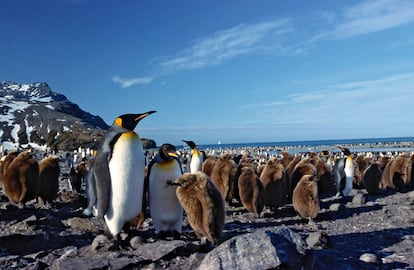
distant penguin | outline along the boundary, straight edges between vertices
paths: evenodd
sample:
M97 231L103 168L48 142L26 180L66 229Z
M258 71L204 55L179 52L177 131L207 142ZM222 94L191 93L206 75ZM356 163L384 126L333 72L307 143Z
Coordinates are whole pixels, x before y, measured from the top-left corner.
M71 167L69 174L69 178L72 186L76 191L78 193L80 193L81 192L82 184L87 175L87 171L85 162L81 162L78 166L74 167Z
M212 172L211 179L222 194L224 200L230 203L234 197L234 193L236 181L237 165L231 158L230 154L226 153L221 155L219 159L217 160Z
M319 215L320 208L317 183L316 183L314 175L304 175L300 180L296 186L294 190L292 199L293 207L298 214L303 218L307 218L311 221Z
M175 181L178 177L182 175L182 171L181 164L178 158L179 157L174 146L170 144L163 144L160 148L158 153L149 165L147 174L149 191L149 202L150 214L156 231L161 239L170 236L177 236L181 233L182 229L183 209L177 197L176 192L177 187L168 184L168 182Z
M364 171L362 180L365 190L366 188L367 193L373 195L379 195L380 193L380 184L382 173L382 171L381 171L378 163L373 163Z
M271 159L267 161L267 162L260 176L260 180L263 185L264 189L264 193L265 205L272 209L274 211L279 207L284 206L287 202L288 189L286 174L285 170L282 164L278 163L276 159Z
M280 152L281 157L282 155L281 163L285 169L286 169L289 164L294 158L290 153L286 151L281 151L283 152Z
M94 174L94 168L93 161L89 168L89 170L86 176L86 192L88 205L87 206L83 211L83 215L88 216L98 216L97 204L96 191L96 184Z
M37 184L39 176L39 167L38 162L32 155L31 151L26 151L18 154L12 152L10 153L11 157L9 160L6 156L5 161L9 162L7 167L6 163L3 164L3 175L2 180L3 182L4 192L11 202L18 203L24 203L35 198Z
M198 150L196 144L192 141L182 140L192 149L192 153L189 161L190 173L193 173L197 171L201 171L204 160L206 159L205 152L201 151Z
M304 158L299 161L295 166L290 177L289 182L289 186L288 201L292 203L292 198L293 192L296 186L300 180L304 175L312 175L316 176L317 174L316 167L312 164L313 160L312 158Z
M341 196L348 197L353 187L353 181L354 177L355 167L351 152L348 148L341 147L337 147L343 152L344 158L341 158L336 161L334 167L334 177L336 185L337 191L336 196Z
M51 203L56 197L58 193L59 189L59 180L60 170L59 161L59 157L53 155L42 159L39 163L39 178L37 188L37 197L40 203L44 203L48 202Z
M178 198L186 213L190 225L198 237L204 242L205 238L212 243L219 245L225 222L225 216L224 201L218 189L206 174L201 172L197 172L193 174L189 173L185 173L176 180L173 184L178 185L176 193Z
M202 167L201 171L205 173L211 178L212 172L216 163L216 159L215 156L211 155L209 155L204 161L202 165Z
M287 167L285 167L286 172L288 179L290 179L292 175L293 171L295 167L301 160L301 155L298 154L293 157L293 158L289 163Z
M118 235L125 223L137 217L142 212L142 205L144 184L145 162L145 158L141 142L138 134L133 131L140 120L155 112L155 110L140 114L125 114L117 117L112 125L103 138L94 160L93 169L93 179L96 190L96 203L99 217L103 217L108 228L113 236Z
M259 217L264 207L265 202L264 199L264 188L262 183L253 168L254 167L247 166L242 168L242 173L239 177L238 182L239 197L243 205L247 211L254 213L255 217Z

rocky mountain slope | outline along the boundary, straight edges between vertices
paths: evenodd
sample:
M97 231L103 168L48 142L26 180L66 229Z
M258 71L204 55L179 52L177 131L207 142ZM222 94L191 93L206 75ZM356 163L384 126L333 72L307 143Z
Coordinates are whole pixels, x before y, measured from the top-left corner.
M47 83L42 82L25 84L4 81L0 83L0 141L11 142L21 144L33 143L42 144L46 143L53 147L61 148L66 147L70 148L76 139L77 143L86 146L95 144L97 139L108 126L101 117L93 115L83 110L77 105L67 99L64 95L53 92Z

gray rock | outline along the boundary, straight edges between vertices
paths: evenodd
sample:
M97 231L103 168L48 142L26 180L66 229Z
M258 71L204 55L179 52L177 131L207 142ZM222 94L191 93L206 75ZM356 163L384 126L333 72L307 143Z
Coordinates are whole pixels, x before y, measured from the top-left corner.
M105 235L101 234L99 235L97 235L90 245L90 249L92 252L103 251L107 251L111 248L113 244Z
M201 263L198 269L263 269L276 268L283 265L293 269L298 268L301 260L305 252L305 244L299 235L295 233L287 227L283 226L280 228L269 228L261 229L255 232L242 235L232 238L223 243L208 253Z
M307 238L306 239L306 243L308 248L311 249L321 249L328 248L332 246L330 238L325 231L317 231L315 232L311 232Z
M359 259L364 262L376 264L380 263L379 262L377 255L372 253L365 253L361 255Z
M170 254L180 247L185 247L186 243L185 241L179 240L168 241L164 241L160 240L162 241L157 241L153 243L148 243L140 245L133 252L134 255L138 255L148 260L155 261L157 261Z
M90 220L84 218L74 217L75 218L71 218L66 221L67 225L74 229L78 229L84 231L96 232L98 231L93 223L89 221Z
M365 204L365 199L364 194L360 193L356 193L353 198L352 201L352 205L357 206L361 206Z
M341 209L341 204L339 203L334 203L330 205L329 208L330 211L339 211L340 207Z
M139 249L139 248L143 243L143 242L142 238L138 236L135 236L131 238L130 242L130 246L134 249Z

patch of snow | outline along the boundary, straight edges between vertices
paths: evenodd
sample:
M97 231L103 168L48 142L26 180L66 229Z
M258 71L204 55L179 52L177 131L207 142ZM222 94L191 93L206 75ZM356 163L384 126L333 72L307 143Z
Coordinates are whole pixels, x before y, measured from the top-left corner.
M52 101L52 98L50 97L32 97L30 100L38 102L42 102L47 103ZM50 105L46 105L46 107L49 106L53 108L51 109L55 109Z
M66 122L66 119L56 119L56 121L65 122Z
M54 110L54 107L50 105L46 105L45 107L50 108L48 109Z
M63 131L70 131L70 128L66 126L63 126Z
M20 89L16 89L23 92L27 92L30 88L30 85L26 84L24 84L20 86Z
M15 142L16 142L20 141L18 139L18 133L20 130L20 125L18 124L14 124L14 127L11 132L11 135Z
M33 110L33 112L32 116L36 117L37 116L40 114L35 110Z
M30 142L30 135L31 133L34 129L34 127L29 125L29 123L27 119L28 115L27 114L24 120L26 127L26 133L28 141Z

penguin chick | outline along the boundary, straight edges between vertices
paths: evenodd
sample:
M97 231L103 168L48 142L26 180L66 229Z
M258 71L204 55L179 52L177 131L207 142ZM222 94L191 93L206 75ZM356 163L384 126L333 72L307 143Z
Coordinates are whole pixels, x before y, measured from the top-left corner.
M179 157L174 146L170 144L163 144L160 148L158 153L148 166L148 171L147 175L149 188L149 200L150 214L156 231L161 239L171 234L174 236L181 233L182 229L183 209L176 195L177 186L168 185L168 181L173 181L182 175L182 171L181 164L178 158Z
M219 244L225 221L225 216L224 201L220 192L207 175L201 172L197 172L193 174L189 173L185 173L176 180L175 183L178 187L176 193L178 198L186 213L190 225L198 237L205 237L209 241L217 245Z
M0 183L1 185L3 181L2 179L5 172L9 166L10 164L13 160L19 153L18 151L9 151L7 155L1 158L0 167Z
M203 162L206 158L205 153L204 151L199 151L197 148L196 144L192 141L183 140L192 150L192 154L189 161L190 173L193 173L197 171L201 171Z
M373 163L364 171L363 175L363 179L362 181L364 186L367 191L367 193L372 195L376 195L380 194L380 184L382 173L379 166L381 166L377 163Z
M23 203L27 201L31 200L35 198L37 184L39 176L39 166L37 160L33 158L31 151L25 151L17 155L10 161L9 165L3 167L3 181L4 191L7 196L11 202L18 203Z
M82 183L86 177L88 172L87 171L85 162L81 162L79 165L74 168L74 167L71 168L69 174L69 178L72 186L77 193L80 193L81 191Z
M47 202L51 203L56 197L58 193L59 187L59 178L60 170L59 161L59 157L53 155L42 159L39 163L39 179L37 187L37 197L39 202L43 203Z
M291 202L294 189L302 177L307 174L316 176L316 167L311 163L312 159L310 158L304 158L297 163L292 172L292 174L289 180L289 192L288 194L289 202Z
M284 168L282 164L278 163L276 159L271 159L267 161L267 162L260 176L260 180L263 185L264 189L264 195L265 205L271 208L273 211L282 206L286 204L287 200L287 184L286 173Z
M240 199L243 205L249 212L253 212L255 215L255 217L259 217L264 207L264 188L262 183L252 167L242 167L242 173L239 177L238 182L238 187Z
M202 167L201 171L205 173L211 178L212 172L216 163L216 159L213 155L209 155L204 161L202 165Z
M332 177L330 170L329 164L325 161L323 159L319 159L315 165L317 174L318 192L319 195L333 193L335 192L335 184Z
M409 158L402 156L390 160L385 167L382 175L381 184L383 188L389 187L390 188L395 188L400 191L403 191L408 185L410 181L411 175L411 162Z
M320 209L317 184L315 181L315 175L304 175L300 180L294 190L293 195L293 207L298 214L303 218L307 218L311 221L319 214Z
M137 125L142 119L155 112L155 110L140 114L125 114L120 116L115 119L112 125L104 136L99 147L93 163L93 175L92 179L96 190L96 201L93 205L97 205L98 216L103 218L111 234L114 236L118 235L125 223L135 218L141 213L144 188L145 160L141 141L137 133L133 131Z
M224 201L231 202L234 197L235 184L236 180L235 179L237 171L237 166L235 162L231 158L230 154L227 153L222 155L216 163L213 169L211 179L222 194Z

